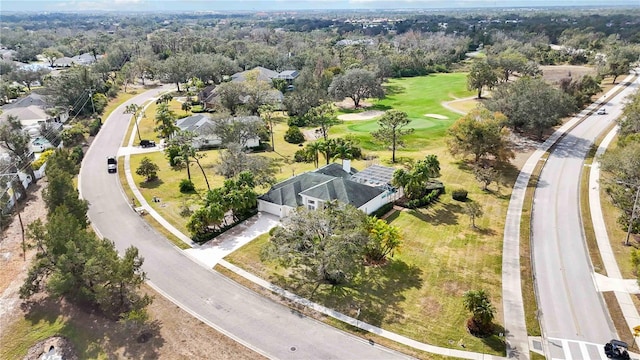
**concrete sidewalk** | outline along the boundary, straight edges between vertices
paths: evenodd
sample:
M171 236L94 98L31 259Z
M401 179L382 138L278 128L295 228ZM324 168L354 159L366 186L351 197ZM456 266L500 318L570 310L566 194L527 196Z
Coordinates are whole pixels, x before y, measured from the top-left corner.
M568 131L597 108L616 92L623 85L618 85L610 90L595 102L583 110L552 134L529 158L521 170L514 185L507 212L503 237L502 288L505 334L507 346L507 357L513 359L529 360L530 348L526 325L521 283L520 254L520 225L525 194L531 176L536 166L546 152ZM622 83L629 81L634 77L630 74Z
M630 294L635 294L640 293L636 279L628 280L624 280L620 271L612 249L604 220L600 198L600 187L599 183L600 175L600 165L597 160L606 150L614 138L618 130L617 127L608 133L599 146L590 169L589 178L589 203L591 216L598 247L607 275L594 274L594 280L596 288L600 291L613 291L621 309L628 327L633 335L634 327L640 325L640 317L638 310L633 302ZM639 344L637 338L633 337L637 347Z

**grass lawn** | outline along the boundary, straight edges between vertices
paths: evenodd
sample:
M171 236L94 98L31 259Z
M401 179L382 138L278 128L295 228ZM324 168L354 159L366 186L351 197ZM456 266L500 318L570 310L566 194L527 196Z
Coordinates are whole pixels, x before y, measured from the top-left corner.
M416 131L406 138L407 147L397 151L398 167L432 154L438 155L441 165L442 179L448 190L466 188L470 198L482 204L485 216L477 220L479 230L472 230L468 217L464 213L464 204L452 200L449 194L443 195L440 202L425 210L399 213L390 220L403 232L404 242L399 254L385 267L369 269L368 273L350 287L333 288L321 286L312 299L351 316L360 308L360 319L426 343L458 349L463 343L467 350L504 355L504 342L496 336L480 340L468 334L464 323L470 315L462 307L462 295L466 290L482 288L488 291L497 310L496 318L497 332L502 331L501 266L502 232L510 188L496 188L484 193L467 167L448 154L444 139L445 131L460 115L446 110L440 102L474 95L466 90L466 74L456 73L406 79L390 80L388 96L374 105L379 108L395 108L408 112ZM148 184L135 174L135 179L148 202L154 195L161 199L160 203L151 203L159 213L183 232L187 219L178 214L185 205L195 210L206 188L199 169L192 166L192 178L196 185L197 194L184 195L177 191L179 181L187 176L185 170L171 170L162 153L132 156L132 171L136 169L143 156L148 156L161 167L158 181ZM391 152L371 140L370 132L375 121L348 121L329 130L332 138L352 133L360 139L365 152L372 160L352 161L352 166L360 170L372 163L390 164ZM229 260L257 275L288 288L287 270L259 262L259 252L267 237L263 236L232 254ZM313 164L291 162L293 154L303 147L286 143L283 138L288 126L284 120L275 126L275 151L258 154L280 160L277 181L315 168ZM222 185L222 178L213 176L212 165L217 158L218 150L209 150L203 162L213 188ZM140 128L144 138L153 139L155 104L151 104ZM307 287L291 289L303 296L311 295ZM426 117L423 114L438 114L448 117L445 121ZM321 166L327 161L320 155ZM176 114L183 113L178 107Z
M39 341L55 335L61 335L70 339L81 358L90 359L108 359L109 355L103 348L102 340L106 333L102 330L100 325L106 325L109 321L77 311L74 307L57 304L56 300L47 299L37 304L27 315L14 322L7 328L3 330L2 342L0 346L0 359L17 359L22 358L26 355L29 348Z
M466 90L466 73L449 73L445 74L436 74L420 77L397 79L392 79L384 85L387 92L386 98L374 102L373 109L397 109L407 113L411 121L407 128L413 128L417 131L404 138L407 150L414 150L439 146L432 141L444 136L446 130L460 115L443 107L442 102L473 96L474 92ZM380 144L374 142L370 134L378 128L377 119L361 121L347 121L330 129L331 136L339 136L351 134L360 140L364 149L373 150L380 148ZM446 119L438 119L425 116L425 114L438 114L446 117Z
M131 168L134 180L146 200L166 219L182 232L188 234L185 227L188 217L181 217L180 213L186 206L195 211L200 205L201 197L206 193L207 189L206 183L201 171L195 164L191 164L191 177L197 192L190 194L179 193L179 184L182 179L187 179L187 169L171 169L163 151L144 154L131 155ZM223 178L214 174L212 166L218 158L218 150L206 151L206 156L200 160L212 188L222 185ZM137 175L135 171L145 156L160 167L157 180L147 183L144 177ZM157 203L152 202L152 197L158 197L161 201Z
M483 288L488 291L497 310L496 325L500 333L502 320L501 273L502 231L510 189L492 187L493 191L483 192L464 166L455 161L443 149L437 153L442 165L443 181L450 192L441 197L441 201L429 209L399 212L390 218L391 223L401 229L404 240L399 253L388 266L371 269L353 285L337 288L322 285L315 293L312 300L352 316L361 308L360 320L370 323L423 342L446 347L459 347L458 343L464 343L467 350L504 355L504 343L497 335L482 340L467 334L465 323L469 315L463 308L462 295L466 290ZM290 283L285 269L269 264L262 264L259 259L260 249L267 240L268 235L263 235L228 257L229 261L257 275L304 296L311 296L311 287ZM451 200L450 191L459 187L469 190L470 198L483 204L485 216L477 220L478 230L470 228L470 220L464 213L464 204Z
M110 101L104 110L102 117L105 121L112 112L119 106L128 100L137 95L139 91L133 90L128 92L124 93L123 92L119 93L117 97Z
M155 120L156 113L158 105L154 102L150 103L145 112L143 118L140 122L139 127L140 137L143 139L153 140L159 143L160 139L154 129L156 127ZM169 108L178 116L189 115L193 114L190 112L186 112L181 109L182 104L176 100L172 100L169 104Z

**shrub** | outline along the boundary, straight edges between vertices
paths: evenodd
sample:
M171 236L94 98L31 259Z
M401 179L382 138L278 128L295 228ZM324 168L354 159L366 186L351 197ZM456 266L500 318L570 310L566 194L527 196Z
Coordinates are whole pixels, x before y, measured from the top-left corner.
M443 190L439 189L435 189L430 192L421 198L417 199L411 200L406 203L406 207L414 209L417 208L424 207L436 201L439 197Z
M179 188L181 193L188 193L193 192L195 191L195 187L192 181L188 179L184 179L180 181Z
M97 118L90 122L88 126L89 134L91 136L96 136L98 133L102 125L101 119L99 118Z
M76 164L80 164L82 161L84 156L84 152L82 148L82 146L75 146L72 150L71 154L71 158L75 161Z
M42 152L42 153L38 159L33 162L32 161L31 167L32 165L32 169L37 170L41 167L54 152L54 150L53 149L49 149Z
M169 165L174 168L181 164L179 159L180 153L180 148L177 146L170 146L165 150L166 156L169 161Z
M183 203L180 209L179 215L182 217L189 217L194 213L186 203Z
M290 117L289 117L287 122L290 127L292 126L303 127L308 125L306 117L302 116L292 116Z
M301 150L296 151L294 157L294 161L297 162L309 162L313 161L308 152L304 149L299 149Z
M304 142L304 136L300 130L297 126L290 126L286 133L285 132L284 138L288 143L297 144Z
M452 191L452 198L455 200L459 201L464 202L467 200L468 193L469 192L463 189L456 189Z
M370 216L374 216L378 218L380 218L383 216L393 208L393 203L387 203L379 208L379 209L370 214Z

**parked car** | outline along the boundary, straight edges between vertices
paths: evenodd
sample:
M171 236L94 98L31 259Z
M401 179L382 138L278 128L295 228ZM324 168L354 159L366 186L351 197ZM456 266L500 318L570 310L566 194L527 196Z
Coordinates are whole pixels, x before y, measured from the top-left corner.
M156 145L155 141L151 140L148 140L144 139L140 141L140 146L144 148L151 147L155 147Z
M608 358L612 359L629 360L630 356L627 350L629 345L625 342L618 340L613 339L604 346L605 353Z
M107 159L107 163L108 173L116 173L117 171L117 161L115 157L108 157Z
M605 115L607 113L605 108L603 107L601 108L597 111L598 116L599 115Z

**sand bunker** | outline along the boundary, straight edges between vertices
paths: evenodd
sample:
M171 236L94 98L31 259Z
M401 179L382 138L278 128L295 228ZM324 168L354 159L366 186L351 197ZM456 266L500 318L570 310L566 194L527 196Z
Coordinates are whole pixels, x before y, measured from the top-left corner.
M376 110L371 110L359 113L347 114L343 114L338 116L338 119L346 121L361 120L369 120L376 117L380 116L384 114L384 111Z
M443 120L448 119L448 117L443 115L437 114L425 114L424 116Z

